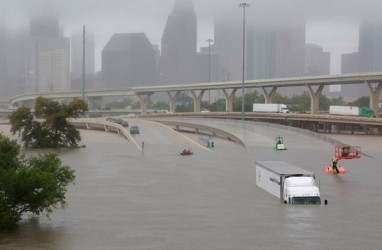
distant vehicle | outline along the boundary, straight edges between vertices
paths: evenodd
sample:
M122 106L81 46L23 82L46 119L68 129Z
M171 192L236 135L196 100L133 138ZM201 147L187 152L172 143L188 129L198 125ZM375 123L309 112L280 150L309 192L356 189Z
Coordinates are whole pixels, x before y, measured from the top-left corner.
M10 105L8 107L9 110L16 110L19 108L11 105Z
M130 127L130 134L139 134L140 132L139 127L135 125L134 125Z
M127 121L123 120L122 119L121 125L124 127L129 127L129 123Z
M205 108L203 108L202 107L201 112L206 113L204 112L209 112L211 111Z
M289 111L286 105L285 104L271 103L254 103L253 106L253 112L266 112L285 113L289 113Z
M361 107L355 106L341 106L331 105L329 108L329 114L334 115L344 115L351 116L370 117L376 117L372 109L368 107L365 106Z

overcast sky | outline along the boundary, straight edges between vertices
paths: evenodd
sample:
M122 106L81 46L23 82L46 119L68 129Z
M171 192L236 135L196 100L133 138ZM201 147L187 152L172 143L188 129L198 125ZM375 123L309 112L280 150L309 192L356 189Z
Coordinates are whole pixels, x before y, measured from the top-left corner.
M65 28L65 33L68 37L74 32L80 32L84 23L89 31L95 32L97 46L96 65L98 71L100 67L100 51L113 33L145 32L152 43L159 45L168 15L171 13L175 0L0 0L1 5L0 14L0 22L6 21L6 26L11 29L29 26L29 17L39 13L47 5L57 10L61 23ZM248 17L252 15L278 16L283 15L287 18L291 15L301 15L306 16L308 21L307 25L306 42L320 45L327 51L332 52L332 73L339 73L340 54L358 51L358 25L360 20L381 18L379 13L382 8L382 0L246 0L251 6L246 13ZM198 20L198 46L207 46L206 40L213 37L213 24L214 14L223 8L230 10L233 14L241 14L242 10L237 5L244 1L232 0L193 0Z

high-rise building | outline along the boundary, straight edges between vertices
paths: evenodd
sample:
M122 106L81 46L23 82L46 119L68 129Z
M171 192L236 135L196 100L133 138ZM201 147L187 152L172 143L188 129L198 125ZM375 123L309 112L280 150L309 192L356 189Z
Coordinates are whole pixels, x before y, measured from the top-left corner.
M263 27L254 27L252 26L248 33L248 39L247 54L249 55L247 58L247 73L249 79L265 79L274 78L276 73L276 34L276 30L271 28Z
M71 40L71 74L73 78L77 78L82 76L83 72L83 33L79 34L73 34ZM85 75L93 75L95 72L95 43L94 34L92 33L85 32Z
M1 92L0 96L4 96L5 94L5 89L6 69L6 31L2 21L0 19L0 94Z
M360 72L371 72L382 71L382 24L369 22L365 22L360 24L359 39L359 62Z
M342 74L355 73L359 72L359 53L357 52L353 52L355 53L346 54L342 54L341 59L341 72Z
M214 26L214 53L219 56L219 64L221 80L238 80L242 79L242 65L243 61L242 42L242 24L241 20L239 16L232 15L229 11L224 11L215 15ZM228 15L231 18L227 18Z
M359 55L358 51L353 53L346 54L342 54L341 59L341 74L355 73L360 72L360 67L359 63L360 63ZM344 97L345 99L346 100L351 101L355 99L360 97L360 95L366 96L368 95L368 91L366 86L357 84L355 85L341 85L340 91L336 93L335 94L335 95Z
M53 39L44 38L46 39L31 39L30 43L29 52L29 58L33 60L29 60L29 76L32 83L30 91L41 92L61 91L68 90L70 79L69 80L70 45L69 38Z
M284 23L278 26L276 36L276 68L275 77L280 78L300 76L304 76L305 66L305 23L302 19L300 22L295 22L290 24Z
M168 16L161 42L161 56L159 64L158 74L159 82L164 83L180 83L195 82L196 77L197 35L197 19L192 0L176 0L172 13Z
M27 62L28 68L27 73L28 83L28 91L41 92L69 90L70 86L70 40L63 37L58 18L53 11L46 9L41 16L32 19L30 26L30 38L28 48L28 57Z
M319 46L314 44L306 44L305 49L305 75L310 76L325 75L329 75L330 73L330 52L324 52L322 47Z
M245 79L261 79L278 78L298 76L303 76L305 69L305 19L287 20L281 20L276 16L270 21L265 15L258 15L249 8L246 16L245 45ZM226 76L228 72L231 80L242 80L243 60L243 16L238 15L238 13L231 10L227 10L215 16L215 53L220 57L220 69ZM221 78L226 80L226 77Z
M156 51L144 33L127 33L123 34L114 34L108 42L102 51L102 77L108 88L129 87L135 87L152 84L156 73Z

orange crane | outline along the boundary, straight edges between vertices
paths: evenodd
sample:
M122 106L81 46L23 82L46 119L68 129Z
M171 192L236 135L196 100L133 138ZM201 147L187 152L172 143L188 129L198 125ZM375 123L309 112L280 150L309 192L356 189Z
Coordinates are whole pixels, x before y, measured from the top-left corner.
M361 156L361 148L358 146L353 146L346 144L340 144L335 146L335 153L333 157L332 158L332 166L326 166L325 168L325 172L329 174L344 174L346 173L345 169L341 166L338 166L338 161L342 159L359 159Z

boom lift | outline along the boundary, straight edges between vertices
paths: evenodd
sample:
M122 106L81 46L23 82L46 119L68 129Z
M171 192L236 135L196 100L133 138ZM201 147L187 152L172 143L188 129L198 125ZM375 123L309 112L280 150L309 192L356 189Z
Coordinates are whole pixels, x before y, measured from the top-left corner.
M337 165L339 160L344 159L359 159L361 156L361 148L358 146L353 146L345 144L340 144L335 146L335 153L333 157L332 158L332 166L326 166L325 168L325 172L329 174L344 174L346 173L345 169L341 166Z

